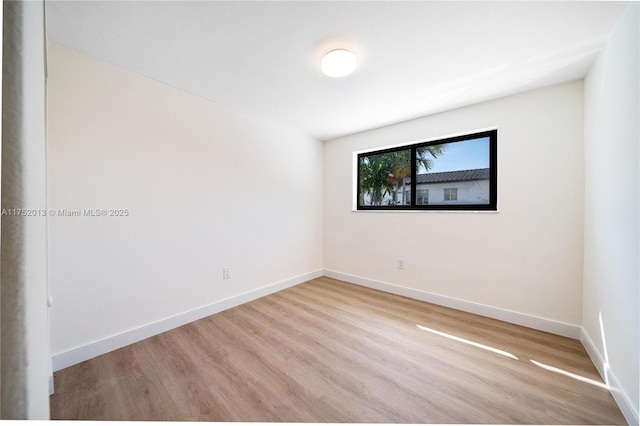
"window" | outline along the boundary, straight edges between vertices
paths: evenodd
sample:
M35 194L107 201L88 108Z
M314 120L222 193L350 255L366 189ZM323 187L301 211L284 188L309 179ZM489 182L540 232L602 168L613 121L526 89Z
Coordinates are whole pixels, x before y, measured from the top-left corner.
M445 188L443 189L444 193L444 201L457 201L458 197L457 198L457 193L458 189L456 188Z
M427 189L421 189L417 190L416 204L419 205L425 205L429 204L429 190Z
M472 134L431 141L426 141L400 147L357 154L357 209L362 210L497 210L497 129Z
M403 204L406 205L410 205L411 203L411 191L410 187L407 187L405 191L404 201Z

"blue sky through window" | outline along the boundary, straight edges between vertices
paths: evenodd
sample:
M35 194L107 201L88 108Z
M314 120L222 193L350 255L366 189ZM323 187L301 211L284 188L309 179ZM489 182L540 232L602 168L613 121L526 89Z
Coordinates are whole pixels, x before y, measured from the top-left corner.
M429 173L474 169L489 168L489 137L445 144L445 149L443 154L432 160L433 166ZM418 173L425 173L425 169L419 168Z

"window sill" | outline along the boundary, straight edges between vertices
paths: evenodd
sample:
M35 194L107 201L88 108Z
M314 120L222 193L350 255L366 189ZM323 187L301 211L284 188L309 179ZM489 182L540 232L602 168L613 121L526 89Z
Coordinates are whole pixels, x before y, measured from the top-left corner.
M375 213L412 213L451 214L451 213L456 214L498 214L500 210L360 210L351 208L351 213Z

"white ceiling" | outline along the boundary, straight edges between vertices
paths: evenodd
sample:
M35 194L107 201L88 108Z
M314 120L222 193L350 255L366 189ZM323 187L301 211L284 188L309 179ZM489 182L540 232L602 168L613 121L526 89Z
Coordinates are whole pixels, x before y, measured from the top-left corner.
M47 1L47 33L50 40L248 114L284 124L324 140L519 92L583 77L626 4L618 2L479 2L321 1L317 2L163 1ZM347 47L359 56L359 68L351 76L341 79L326 77L320 71L319 62L323 53L335 47Z

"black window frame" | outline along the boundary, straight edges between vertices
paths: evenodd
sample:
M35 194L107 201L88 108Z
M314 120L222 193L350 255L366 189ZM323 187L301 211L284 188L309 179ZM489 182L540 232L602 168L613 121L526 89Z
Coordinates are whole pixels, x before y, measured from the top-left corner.
M395 210L400 211L404 210L447 211L497 211L497 129L433 140L425 141L385 149L357 153L356 195L355 193L357 210L367 211L386 210ZM416 203L417 192L416 187L417 183L416 174L416 150L423 147L471 140L489 137L489 204L430 204L422 205ZM361 158L381 154L404 151L411 150L411 182L410 187L411 197L410 204L406 205L401 204L372 206L360 204L361 184Z

